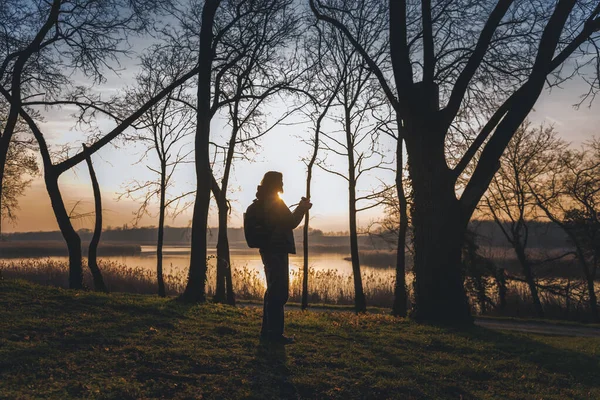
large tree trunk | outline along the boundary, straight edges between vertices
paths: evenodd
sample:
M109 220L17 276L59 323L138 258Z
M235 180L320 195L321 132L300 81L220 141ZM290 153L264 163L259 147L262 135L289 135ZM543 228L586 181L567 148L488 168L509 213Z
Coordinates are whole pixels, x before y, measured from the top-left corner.
M94 285L94 290L103 292L107 292L107 289L103 280L103 277L97 263L97 250L101 235L102 229L102 207L100 189L90 156L87 152L87 148L84 143L83 149L86 154L86 160L93 188L95 209L95 223L93 235L88 248L88 266L92 274Z
M394 300L391 313L395 316L404 317L407 315L407 302L405 258L406 242L406 235L408 227L408 219L406 195L405 195L402 175L403 173L403 140L400 136L397 143L396 160L396 187L399 204L400 217L397 247L396 270L396 278L394 292Z
M412 221L413 225L415 292L416 307L414 311L414 319L425 321L454 324L473 323L464 287L461 269L461 251L469 217L464 215L456 196L451 172L445 160L444 134L436 125L436 116L425 112L417 117L422 122L416 126L408 126L408 133L405 137L409 158L409 171L413 189Z
M459 211L455 199L449 198L448 193L442 198L442 193L436 198L440 201L430 201L428 205L417 200L419 193L428 189L415 186L415 205L413 209L414 242L415 256L414 264L416 309L414 315L415 319L446 323L468 323L472 321L463 283L461 271L461 251L464 235L463 221L458 217ZM430 186L437 185L433 181Z
M163 255L164 233L165 214L166 210L165 208L166 198L166 162L162 160L161 171L160 196L159 211L159 219L157 239L157 247L156 251L157 261L157 272L158 294L161 298L166 296L166 292L163 274Z
M192 221L191 250L190 265L187 286L180 299L190 302L203 302L207 299L205 292L207 264L207 224L210 201L210 194L212 183L212 175L209 156L209 145L211 113L211 76L214 53L212 49L214 17L221 0L206 0L202 12L202 24L200 34L199 66L197 95L198 101L197 124L195 142L195 163L197 188Z
M81 241L79 236L73 227L63 201L58 184L58 178L52 170L45 167L44 176L47 190L51 200L51 204L61 232L67 245L69 256L69 289L83 289L83 284L82 259Z
M537 317L543 318L544 314L543 310L539 296L533 272L532 273L531 265L527 257L523 248L517 244L515 244L514 249L523 272L525 279L530 291L532 298L532 300Z

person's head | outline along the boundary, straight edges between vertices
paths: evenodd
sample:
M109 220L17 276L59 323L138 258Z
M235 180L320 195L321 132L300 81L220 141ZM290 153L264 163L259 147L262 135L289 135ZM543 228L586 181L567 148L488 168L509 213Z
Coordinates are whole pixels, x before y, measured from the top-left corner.
M283 177L282 173L275 171L268 171L264 176L260 184L257 189L256 198L259 199L264 199L268 198L277 197L279 193L283 193Z

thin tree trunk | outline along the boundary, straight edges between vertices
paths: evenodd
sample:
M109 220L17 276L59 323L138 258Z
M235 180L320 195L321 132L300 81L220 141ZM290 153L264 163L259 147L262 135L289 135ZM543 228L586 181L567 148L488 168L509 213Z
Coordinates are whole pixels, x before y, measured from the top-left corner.
M195 142L195 163L197 192L193 212L191 240L191 255L187 286L181 297L182 301L193 302L204 302L206 298L205 288L206 284L207 260L207 224L210 201L210 194L212 183L212 174L210 166L209 147L211 112L211 83L212 63L214 54L212 46L214 18L221 0L206 0L202 12L202 24L200 34L199 66L197 95L198 101L197 124Z
M586 271L586 277L587 285L589 296L589 304L593 322L600 323L600 314L598 308L597 297L595 291L595 281L593 275Z
M222 188L220 188L214 176L211 177L212 181L212 192L217 202L219 217L218 224L217 255L217 269L216 290L214 302L225 302L230 305L235 306L235 296L233 288L230 254L230 249L228 239L228 222L229 206L226 197L226 188L228 184L228 180L233 153L233 148L230 144L230 151L227 158L225 171L222 182ZM232 141L236 138L232 137Z
M221 303L226 301L226 275L227 267L230 262L230 255L227 231L227 225L228 209L227 202L223 200L223 194L221 191L221 198L217 199L218 205L218 231L217 250L216 281L216 290L214 300L216 302Z
M575 245L575 253L581 267L583 274L586 279L590 310L592 316L592 320L597 323L600 322L600 314L598 309L597 298L595 292L595 274L592 274L588 266L583 249L578 245L577 238L574 232L556 218L552 217L548 209L547 208L543 208L547 216L548 216L564 230Z
M463 264L465 267L465 275L469 277L472 280L474 289L476 293L480 314L485 314L487 310L487 300L485 282L476 252L477 248L475 241L476 237L470 231L465 239L466 252L462 255L468 260L463 260Z
M498 287L499 305L500 310L504 310L506 307L506 297L507 289L505 272L504 268L499 268L496 273L496 282Z
M228 261L226 265L226 284L227 304L228 304L234 307L236 303L234 289L233 290L232 271L231 263L228 259ZM229 256L229 244L227 244L227 253Z
M3 217L2 213L3 201L3 192L4 174L8 148L5 144L4 137L0 137L0 240L2 237L2 225Z
M157 272L158 294L161 298L166 296L166 291L163 274L163 254L164 234L164 230L166 207L165 205L166 201L166 163L163 159L161 163L160 203L159 204L159 219L157 239L157 248L156 252L157 258Z
M531 269L531 265L525 253L524 249L515 243L513 246L518 259L522 269L526 282L529 288L536 315L540 318L544 318L544 313L539 296L535 280L534 275Z
M97 263L97 250L102 230L102 207L100 189L90 156L87 152L87 147L83 143L83 150L86 154L86 161L92 183L94 196L95 212L95 223L93 235L88 247L88 266L90 269L93 279L95 291L107 292L107 289L103 280L103 277Z
M307 167L306 194L306 198L310 200L311 194L312 171L317 158L319 148L321 124L333 102L341 84L341 80L338 80L335 88L333 89L332 94L328 100L323 110L316 120L313 153ZM301 309L304 310L308 308L308 288L309 266L309 235L308 237L310 214L308 209L305 215L303 233L303 267L302 290L302 298Z
M308 307L308 279L309 273L308 258L309 224L309 212L307 209L305 216L305 223L303 229L303 269L302 286L302 290L301 309L305 311ZM310 178L307 178L307 199L310 194ZM309 171L309 176L310 176L312 171Z
M394 293L394 300L392 310L393 316L404 317L407 315L407 302L405 258L406 242L406 235L408 227L408 220L407 203L405 195L402 175L403 173L403 141L399 131L399 136L397 144L396 159L396 187L399 203L400 213L399 230L397 246L396 269L396 277Z
M49 170L45 169L44 176L47 190L50 197L52 207L62 235L67 245L69 256L69 289L83 289L83 284L81 239L73 227L63 201L58 184L58 178L51 169Z
M357 234L356 213L355 187L352 183L350 186L350 222L349 226L350 230L350 241L352 268L354 278L355 298L355 308L357 312L366 312L366 301L363 289L362 278L359 258Z
M62 235L66 242L69 255L69 289L79 289L83 288L82 255L80 237L74 229L72 225L61 195L58 183L58 179L60 171L57 167L53 165L49 151L43 135L31 117L22 110L20 110L21 115L26 121L38 143L44 167L44 179L54 213ZM6 98L8 94L3 93Z
M348 169L349 173L348 177L349 187L348 185L349 195L349 224L350 244L352 268L354 277L355 297L355 308L357 312L366 312L366 300L364 295L361 272L358 248L357 229L356 214L357 216L356 203L356 181L355 170L354 145L351 130L351 126L350 109L345 109L345 124L346 142L348 153Z

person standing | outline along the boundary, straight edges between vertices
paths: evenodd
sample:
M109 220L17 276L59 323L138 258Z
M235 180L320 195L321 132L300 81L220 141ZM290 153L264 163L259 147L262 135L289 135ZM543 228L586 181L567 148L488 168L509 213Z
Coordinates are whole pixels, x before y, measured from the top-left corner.
M312 206L309 200L303 197L293 212L289 209L279 195L283 192L283 174L275 171L268 171L264 176L258 188L253 205L259 210L266 234L260 245L259 250L264 267L267 283L267 288L264 296L263 319L261 333L261 339L287 344L293 343L295 338L284 336L284 308L289 296L289 254L296 254L293 231L301 222L305 214Z

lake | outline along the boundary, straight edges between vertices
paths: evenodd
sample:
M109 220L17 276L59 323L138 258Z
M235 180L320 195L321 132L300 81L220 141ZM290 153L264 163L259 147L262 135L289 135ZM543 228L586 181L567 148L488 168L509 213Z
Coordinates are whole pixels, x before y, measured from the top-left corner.
M341 276L352 276L352 263L343 259L350 254L342 253L314 253L309 255L309 267L317 271L334 270ZM156 272L156 246L141 246L141 253L137 255L98 256L99 260L110 261L132 268L140 268ZM190 258L190 248L186 246L165 246L163 250L163 268L165 273L174 275L187 274ZM245 267L250 270L257 270L262 278L264 278L263 264L258 250L250 249L231 249L231 263L234 268L240 268ZM392 266L388 268L372 267L362 264L361 269L362 274L389 275L393 270ZM290 254L290 273L300 270L303 264L303 258L301 254ZM209 265L216 266L216 249L208 249ZM52 256L41 258L67 262L69 258L65 256ZM11 260L17 261L26 258L11 258Z

